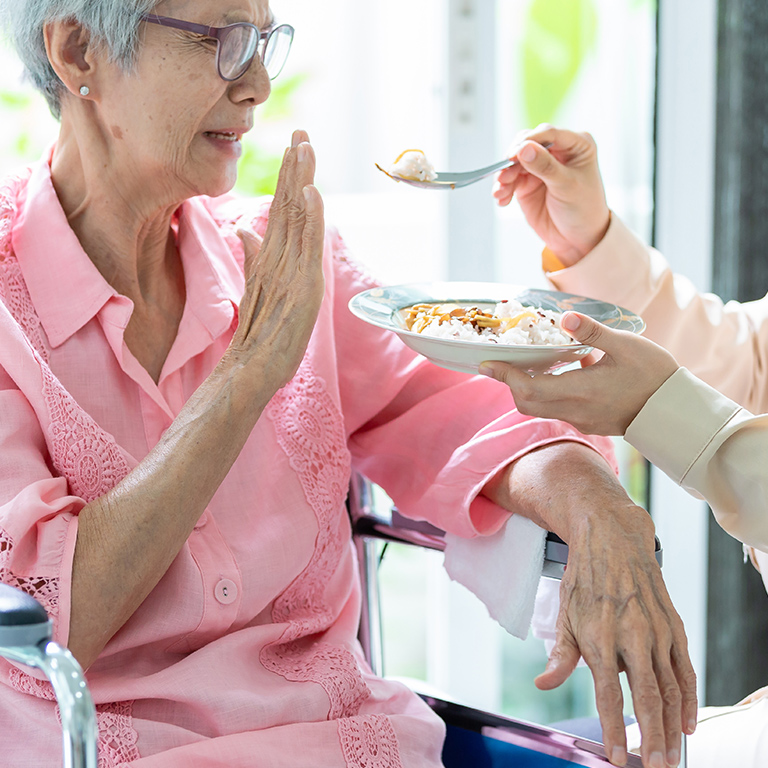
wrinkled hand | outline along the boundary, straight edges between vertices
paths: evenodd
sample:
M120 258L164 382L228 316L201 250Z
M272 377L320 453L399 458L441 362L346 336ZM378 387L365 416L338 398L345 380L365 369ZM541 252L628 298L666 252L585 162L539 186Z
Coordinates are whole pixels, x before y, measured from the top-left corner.
M246 286L239 310L239 323L229 351L248 362L257 361L260 377L271 382L274 389L280 388L293 377L304 355L323 299L324 285L322 266L324 227L322 199L313 184L315 165L314 154L305 131L296 131L292 138L292 145L285 153L263 243L253 231L243 230L238 232L244 246Z
M697 722L696 677L688 655L683 624L668 595L655 556L654 525L649 515L631 501L609 464L595 451L577 443L559 442L525 454L487 484L483 491L500 506L530 519L564 539L569 545L568 563L560 588L560 609L556 629L556 642L545 671L535 680L538 688L548 690L563 684L583 656L592 673L606 754L613 764L621 766L626 762L626 740L620 672L626 672L642 737L642 757L645 768L664 768L665 764L676 765L680 755L681 731L692 733Z
M679 367L670 353L649 340L626 331L616 331L580 313L568 312L562 317L562 327L575 339L604 352L600 360L579 370L573 370L555 375L538 375L534 377L505 363L492 361L483 364L479 371L510 386L517 408L524 414L567 421L585 434L622 435L650 397Z
M556 642L545 671L536 680L537 687L546 690L559 686L570 676L582 656L592 672L606 755L616 766L626 763L626 745L620 672L626 672L642 737L641 755L646 768L662 768L679 764L682 728L687 734L695 730L697 711L695 674L689 659L683 625L671 602L653 553L650 518L639 508L603 521L601 525L572 535L569 544L569 562L560 587L561 605L556 628Z
M516 198L529 224L550 249L556 254L565 266L572 266L596 246L604 236L608 228L610 217L597 160L597 148L590 134L562 130L543 123L534 130L521 133L509 156L518 160L518 164L501 171L497 176L493 194L499 205L506 206ZM546 150L541 144L550 144Z

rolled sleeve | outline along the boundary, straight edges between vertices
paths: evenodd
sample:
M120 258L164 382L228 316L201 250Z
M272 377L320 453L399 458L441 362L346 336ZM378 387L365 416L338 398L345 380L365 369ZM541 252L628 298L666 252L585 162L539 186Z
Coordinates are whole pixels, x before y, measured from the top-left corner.
M397 418L355 435L352 445L360 470L388 492L403 514L415 519L426 520L451 533L465 537L494 534L510 515L481 494L482 489L497 472L527 453L553 443L567 441L582 443L599 452L616 468L611 441L605 438L585 436L569 425L556 421L528 417L518 412L507 387L486 377L462 377L452 386L433 392Z
M45 443L36 415L26 399L17 389L0 389L0 413L4 414L0 426L0 452L3 456L4 471L0 483L0 577L4 583L20 588L37 599L47 611L54 624L54 640L66 646L69 630L71 573L77 534L77 515L85 504L83 499L70 495L66 479L53 477L48 467Z
M719 524L734 537L763 551L768 551L768 415L755 416L681 368L651 397L627 430L626 439L676 482L694 495L707 500Z

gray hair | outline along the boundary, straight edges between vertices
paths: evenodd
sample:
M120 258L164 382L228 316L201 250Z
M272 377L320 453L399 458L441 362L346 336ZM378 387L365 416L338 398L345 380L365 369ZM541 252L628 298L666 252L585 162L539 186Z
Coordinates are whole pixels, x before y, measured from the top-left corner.
M43 30L47 23L69 19L76 21L90 32L96 44L103 45L108 52L111 60L128 70L133 66L138 45L138 30L142 15L152 10L158 0L0 0L0 12L2 24L24 65L27 76L38 90L44 95L54 116L61 118L61 98L63 85L50 64L45 48Z

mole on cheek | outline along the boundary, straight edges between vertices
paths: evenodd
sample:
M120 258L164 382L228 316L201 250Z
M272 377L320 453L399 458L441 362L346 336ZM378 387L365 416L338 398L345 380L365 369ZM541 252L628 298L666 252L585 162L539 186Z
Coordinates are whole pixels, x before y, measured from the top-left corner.
M119 140L123 138L123 133L122 129L118 126L114 124L111 128L112 135L117 139Z

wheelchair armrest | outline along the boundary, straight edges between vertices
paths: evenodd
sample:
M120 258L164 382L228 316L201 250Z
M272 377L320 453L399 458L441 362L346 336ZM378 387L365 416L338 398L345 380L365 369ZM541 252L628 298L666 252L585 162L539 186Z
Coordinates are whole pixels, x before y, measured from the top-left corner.
M52 635L52 625L44 608L33 598L19 589L0 583L0 647L38 646L41 642L48 641Z
M543 572L543 576L555 579L562 579L568 559L568 547L567 543L554 533L548 531L545 547L545 554ZM659 537L655 536L655 556L659 566L663 566L663 551Z
M416 521L403 517L394 506L384 511L377 509L372 497L372 489L370 481L362 475L353 476L348 503L353 535L365 538L408 544L434 550L445 551L444 531L424 521ZM568 544L554 533L548 532L545 545L543 576L558 580L562 579L568 559ZM663 565L663 552L660 540L655 537L655 553L659 566Z
M353 535L366 538L413 545L432 550L443 551L445 547L444 532L426 522L414 521L403 517L394 507L391 511L391 523L377 516L368 515L358 517L353 523Z

